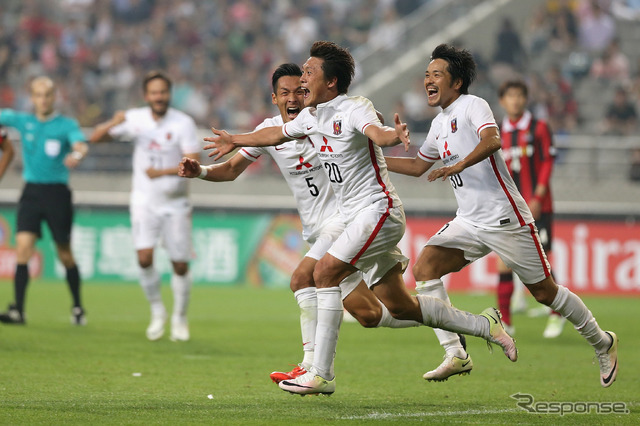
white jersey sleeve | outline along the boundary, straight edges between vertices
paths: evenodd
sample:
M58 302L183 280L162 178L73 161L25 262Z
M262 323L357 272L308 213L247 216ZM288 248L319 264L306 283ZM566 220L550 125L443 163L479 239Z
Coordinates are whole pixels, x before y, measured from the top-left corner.
M427 162L434 162L440 159L440 156L436 142L439 137L439 135L434 126L432 126L429 131L425 140L420 148L418 152L418 157Z
M383 126L379 119L372 103L368 98L360 98L361 100L352 110L349 116L350 125L361 133L364 134L365 129L370 125Z

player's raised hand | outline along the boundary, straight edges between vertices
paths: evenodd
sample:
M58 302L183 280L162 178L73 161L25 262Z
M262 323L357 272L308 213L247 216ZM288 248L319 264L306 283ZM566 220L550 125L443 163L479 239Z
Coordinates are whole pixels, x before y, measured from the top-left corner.
M394 121L396 133L403 144L406 152L409 150L410 142L410 133L406 123L404 123L401 121L398 113L394 113Z
M197 160L186 157L184 157L179 164L178 169L178 175L182 177L191 178L195 178L199 176L201 171L201 165Z
M218 160L235 149L235 147L232 141L232 137L229 133L224 130L220 130L210 127L215 136L211 137L205 137L203 141L210 142L210 144L204 146L205 150L212 150L208 155L209 158L215 155L214 160Z
M464 167L462 167L461 162L459 162L451 166L447 166L436 169L430 172L427 177L428 181L432 182L439 178L443 180L452 175L458 174L464 170Z

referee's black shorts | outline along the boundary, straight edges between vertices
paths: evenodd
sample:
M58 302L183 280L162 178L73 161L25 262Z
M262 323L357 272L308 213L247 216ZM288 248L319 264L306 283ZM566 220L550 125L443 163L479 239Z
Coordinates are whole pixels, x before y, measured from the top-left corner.
M41 221L46 221L56 243L65 244L70 243L73 212L71 191L66 184L44 184L26 183L18 205L17 220L17 232L31 232L36 234L39 239L42 235L41 228Z

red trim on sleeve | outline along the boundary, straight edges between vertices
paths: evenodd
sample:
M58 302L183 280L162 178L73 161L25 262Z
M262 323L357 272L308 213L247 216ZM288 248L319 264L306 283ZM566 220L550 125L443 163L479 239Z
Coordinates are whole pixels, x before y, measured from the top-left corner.
M296 138L288 134L287 130L286 129L286 124L288 123L286 123L282 126L282 130L283 134L284 134L288 137L292 139L294 139Z
M497 124L495 123L485 123L479 127L477 131L477 135L479 136L481 131L485 128L488 127L497 127Z
M362 128L361 133L363 133L363 135L365 130L369 125L373 124L370 122L368 123L366 123Z
M434 158L427 156L423 154L419 151L418 150L418 154L422 157L430 161L436 161L440 159L438 156L438 158Z
M247 149L243 148L240 150L250 157L256 159L256 161L259 157L254 156L247 151L245 150Z
M517 207L517 206L510 193L507 189L505 184L499 172L495 161L494 154L489 157L492 168L496 177L498 181L509 201L518 219L520 226L525 226L526 224L520 212Z

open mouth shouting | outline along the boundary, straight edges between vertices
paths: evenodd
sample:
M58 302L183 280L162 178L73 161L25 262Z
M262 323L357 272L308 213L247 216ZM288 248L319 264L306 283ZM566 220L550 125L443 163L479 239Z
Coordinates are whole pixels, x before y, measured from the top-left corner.
M299 113L300 113L301 109L299 106L290 106L286 108L286 112L289 119L290 120L292 120L296 118Z

